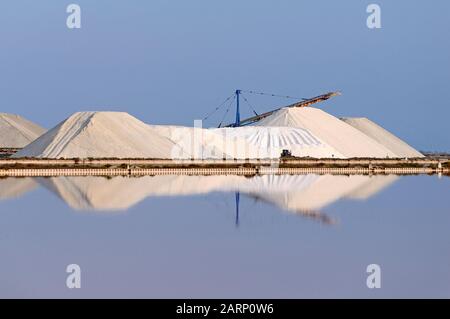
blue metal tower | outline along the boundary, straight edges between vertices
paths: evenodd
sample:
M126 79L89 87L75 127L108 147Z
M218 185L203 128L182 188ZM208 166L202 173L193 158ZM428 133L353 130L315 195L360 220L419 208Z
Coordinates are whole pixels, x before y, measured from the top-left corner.
M237 127L240 126L240 117L239 100L239 95L241 94L241 90L237 90L235 91L236 97L236 114L235 125L233 126Z

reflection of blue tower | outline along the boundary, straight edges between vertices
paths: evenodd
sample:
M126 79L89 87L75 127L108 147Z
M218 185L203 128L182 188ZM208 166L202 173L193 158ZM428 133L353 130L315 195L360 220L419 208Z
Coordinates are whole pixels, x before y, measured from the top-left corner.
M235 193L236 209L236 213L235 224L237 228L239 225L239 207L240 197L240 193L238 192Z

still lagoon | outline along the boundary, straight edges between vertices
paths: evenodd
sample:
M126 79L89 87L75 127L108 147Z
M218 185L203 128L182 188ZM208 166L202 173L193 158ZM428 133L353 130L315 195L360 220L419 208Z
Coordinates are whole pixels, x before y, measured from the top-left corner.
M0 297L5 298L334 298L354 297L359 298L450 297L450 177L434 175L402 176L387 175L366 176L300 175L265 175L256 177L234 176L191 176L99 177L0 178ZM80 288L67 288L67 265L78 265L80 270ZM367 266L375 263L380 269L380 288L369 288Z

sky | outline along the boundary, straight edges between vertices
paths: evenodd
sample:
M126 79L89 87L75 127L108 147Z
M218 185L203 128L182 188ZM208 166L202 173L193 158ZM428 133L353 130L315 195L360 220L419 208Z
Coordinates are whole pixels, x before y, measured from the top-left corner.
M450 139L447 125L450 114L446 94L450 89L450 41L448 41L450 2L442 0L432 1L334 1L330 0L300 1L235 0L219 1L195 0L189 1L59 0L37 1L2 1L0 16L0 112L17 113L50 129L76 111L99 110L125 111L148 123L193 125L194 119L201 119L237 89L258 91L302 97L309 97L338 89L344 94L319 106L335 116L363 116L372 119L420 150L435 151L450 151ZM264 98L247 95L247 99L259 113L292 102L284 99ZM66 8L71 2L81 6L81 29L68 29ZM381 9L381 29L368 29L366 8L371 3L378 3ZM205 126L217 126L224 114L224 107L205 122ZM244 103L241 117L251 116L251 110ZM232 109L224 122L232 122Z

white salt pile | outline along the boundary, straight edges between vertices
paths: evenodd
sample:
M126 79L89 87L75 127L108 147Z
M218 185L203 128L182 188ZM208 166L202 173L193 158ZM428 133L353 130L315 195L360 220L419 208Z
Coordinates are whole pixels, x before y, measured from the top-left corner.
M244 127L232 129L207 129L187 127L148 125L126 113L118 112L80 112L73 115L43 135L24 149L14 155L14 157L65 158L146 158L169 159L214 159L279 158L282 150L289 148L295 156L328 157L332 154L338 157L343 157L340 153L306 130L294 128L264 127Z
M358 130L335 117L319 109L310 107L303 108L283 108L258 122L254 125L261 126L266 126L293 127L305 129L338 152L337 154L329 154L329 157L341 157L345 158L362 157L373 157L378 158L395 157L399 156L378 142Z
M245 140L245 136L235 135L231 135L222 134L220 130L205 129L199 128L176 126L166 126L158 125L149 127L157 133L170 139L178 146L178 150L182 153L172 152L172 159L231 159L260 158L257 154L261 154L258 147L250 144Z
M151 130L148 125L123 112L78 112L73 115L46 133L22 150L12 156L17 157L62 158L86 158L90 157L105 158L147 158L166 159L171 157L171 153L175 147L173 142Z
M231 138L241 138L249 145L247 153L237 152L234 153L236 158L268 158L270 159L279 158L283 150L288 149L293 156L302 157L324 158L335 157L340 158L344 157L341 153L307 130L302 128L284 127L270 127L249 126L245 127L228 128L214 129L210 129L214 133Z
M148 125L126 113L120 112L82 112L76 113L60 124L14 155L15 157L66 158L143 158L166 159L278 159L282 151L286 149L293 155L299 157L328 158L349 158L356 157L391 158L422 155L394 136L371 122L358 120L356 124L352 120L351 125L321 110L309 107L307 108L283 108L252 126L232 128L208 129L174 126Z
M29 144L40 136L45 132L45 129L36 124L29 121L17 115L2 113L0 113L0 148L22 148Z
M425 157L421 153L416 150L396 136L382 127L373 122L366 118L342 118L341 120L348 124L357 129L368 136L384 146L393 152L400 157Z
M252 159L256 158L263 159L268 159L279 158L281 153L285 149L289 149L293 156L323 158L330 157L330 154L334 154L338 157L344 157L337 151L306 130L298 128L282 127L258 127L254 126L231 128L207 129L171 126L150 126L160 134L169 138L183 149L186 154L193 158L230 159Z

